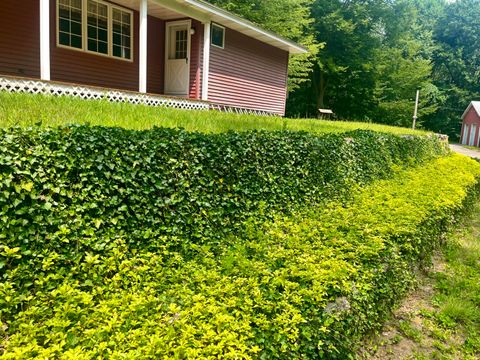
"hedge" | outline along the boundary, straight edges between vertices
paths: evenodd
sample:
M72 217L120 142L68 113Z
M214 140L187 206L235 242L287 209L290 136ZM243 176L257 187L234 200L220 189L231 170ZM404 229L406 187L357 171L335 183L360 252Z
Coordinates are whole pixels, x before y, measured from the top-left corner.
M103 250L95 239L106 234L127 237L130 244L143 248L149 240L164 236L181 238L200 243L222 240L252 216L260 216L259 209L266 217L272 211L288 212L302 206L319 204L326 199L349 191L353 185L359 185L390 176L396 167L414 165L445 153L445 146L434 138L407 136L402 137L365 131L319 137L307 133L285 132L254 132L211 135L159 128L152 131L131 131L120 129L96 127L72 127L61 129L0 130L0 202L3 238L30 247L43 248L44 244L78 238L89 238L94 250Z
M317 137L304 133L260 132L207 135L162 129L140 132L104 128L72 127L63 129L11 129L1 132L0 149L0 321L1 351L5 358L259 358L290 358L345 357L359 336L375 326L396 298L411 283L411 265L428 254L446 225L467 198L466 189L474 190L479 167L459 157L434 159L447 151L436 139L396 136L360 131L347 134ZM413 170L405 169L427 163L432 164ZM432 179L439 179L435 188L430 186Z

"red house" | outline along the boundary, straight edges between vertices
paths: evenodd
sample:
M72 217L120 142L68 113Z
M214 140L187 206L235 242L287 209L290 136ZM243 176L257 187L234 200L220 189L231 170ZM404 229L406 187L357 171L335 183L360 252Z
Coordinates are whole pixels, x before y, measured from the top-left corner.
M173 102L182 103L184 108L222 107L228 109L242 109L284 115L287 89L287 68L290 54L305 53L305 48L280 36L262 29L248 21L201 0L1 0L0 5L0 90L77 95L82 92L84 98L107 97L156 105Z
M464 113L462 117L461 144L480 147L480 101L472 101L467 108Z

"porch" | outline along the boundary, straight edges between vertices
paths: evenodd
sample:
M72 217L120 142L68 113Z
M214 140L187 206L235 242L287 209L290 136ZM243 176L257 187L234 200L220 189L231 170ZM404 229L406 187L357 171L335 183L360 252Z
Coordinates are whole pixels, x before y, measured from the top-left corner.
M22 0L2 0L0 7L0 74L3 90L60 95L71 95L86 98L107 98L112 101L121 93L121 100L155 104L166 103L160 97L170 103L180 104L203 101L202 105L193 106L207 107L230 112L277 115L284 116L287 90L287 74L289 54L307 52L301 46L262 29L247 21L201 0Z
M40 42L40 80L63 82L161 95L173 96L201 100L208 100L209 41L202 41L210 38L211 25L206 16L174 1L140 0L117 0L110 2L99 0L39 0Z

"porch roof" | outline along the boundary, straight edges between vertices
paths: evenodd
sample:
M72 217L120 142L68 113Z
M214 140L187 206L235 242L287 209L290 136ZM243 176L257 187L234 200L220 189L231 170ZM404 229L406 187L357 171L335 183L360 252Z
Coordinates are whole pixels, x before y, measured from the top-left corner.
M292 54L300 54L309 52L306 48L292 41L272 32L265 30L251 22L234 14L209 3L203 0L149 0L148 3L149 10L148 11L150 15L166 20L178 18L182 16L186 16L204 22L212 21L219 24L237 31L250 37L286 51ZM138 0L114 0L116 2L138 10L140 1Z

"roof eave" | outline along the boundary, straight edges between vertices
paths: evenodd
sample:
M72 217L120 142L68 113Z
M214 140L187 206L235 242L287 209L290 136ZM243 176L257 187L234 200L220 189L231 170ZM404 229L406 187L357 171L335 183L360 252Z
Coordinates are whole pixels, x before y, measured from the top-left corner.
M263 29L251 22L205 1L201 0L180 0L183 2L191 6L217 16L226 20L231 21L257 33L262 36L269 38L278 44L277 45L271 44L271 45L293 54L305 54L309 52L308 49L294 42L271 32ZM220 25L223 25L220 20Z
M474 109L478 116L480 116L480 112L475 105L473 101L471 102L470 102L467 108L464 112L462 116L462 120L463 120L470 110L472 108Z

